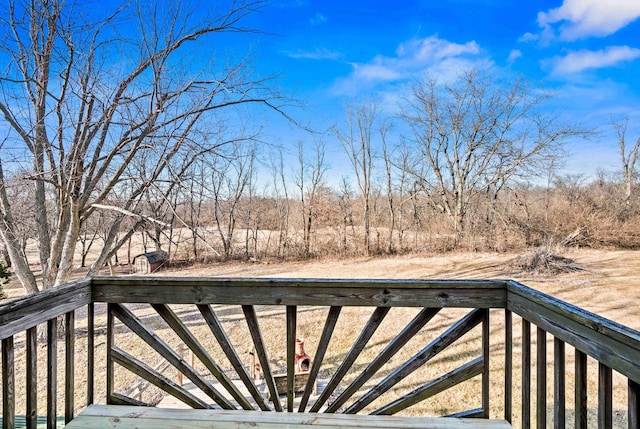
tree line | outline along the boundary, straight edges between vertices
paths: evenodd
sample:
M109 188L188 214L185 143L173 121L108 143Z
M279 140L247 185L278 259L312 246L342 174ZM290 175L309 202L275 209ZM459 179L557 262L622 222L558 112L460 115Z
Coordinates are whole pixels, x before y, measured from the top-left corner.
M273 145L243 121L245 113L257 107L290 120L285 106L291 102L276 91L270 81L252 75L247 58L194 65L193 45L221 34L249 32L243 21L263 5L263 1L232 2L229 8L211 16L185 12L179 3L134 2L89 25L63 1L8 2L3 55L8 65L0 76L0 111L6 133L0 143L0 234L5 259L28 293L67 282L76 266L78 253L90 276L131 248L132 238L140 236L146 249L166 250L174 261L203 261L239 258L297 258L385 254L463 249L504 251L550 243L598 246L637 247L636 163L640 142L626 142L628 120L613 121L620 148L621 173L587 180L560 175L565 142L594 134L589 129L566 123L546 106L550 96L523 79L491 76L469 69L447 83L427 76L415 83L396 109L366 101L353 103L327 132L310 134L309 140ZM351 169L336 181L326 156L328 142L338 142ZM140 26L136 34L124 35L116 30L123 16ZM38 261L28 260L29 245L37 246Z

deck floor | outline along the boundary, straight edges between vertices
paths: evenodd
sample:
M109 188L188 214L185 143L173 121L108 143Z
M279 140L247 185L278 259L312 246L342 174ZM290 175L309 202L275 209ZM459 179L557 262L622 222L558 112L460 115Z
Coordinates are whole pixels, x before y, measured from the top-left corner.
M414 417L378 416L358 415L303 413L282 413L257 411L201 410L194 410L108 405L91 405L66 426L67 429L96 429L101 428L124 429L168 429L187 428L202 429L206 428L227 429L302 429L312 425L317 429L356 428L396 429L507 429L512 428L506 421L498 420Z

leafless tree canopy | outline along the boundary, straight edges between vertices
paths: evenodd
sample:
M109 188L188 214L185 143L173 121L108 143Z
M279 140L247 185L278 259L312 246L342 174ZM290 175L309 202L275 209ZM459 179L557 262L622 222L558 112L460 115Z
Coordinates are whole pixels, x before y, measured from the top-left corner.
M403 113L403 118L411 129L416 148L422 159L415 173L422 187L437 208L448 215L457 231L464 232L466 216L470 202L476 195L487 192L495 192L511 179L518 175L543 170L550 161L558 158L562 152L562 142L569 137L584 134L582 130L560 123L557 117L542 113L539 107L546 97L521 80L508 84L496 82L473 69L462 74L452 84L443 84L429 78L418 83L407 100Z
M151 183L182 173L198 155L214 150L222 141L211 141L201 133L213 116L225 109L247 103L258 103L277 110L277 98L269 89L266 81L253 79L245 58L235 61L217 57L215 50L201 50L207 46L214 47L217 34L250 31L243 27L244 18L262 5L262 0L233 2L225 9L216 9L214 18L195 10L185 10L182 2L133 1L113 10L110 16L95 18L78 4L59 0L11 1L6 4L1 25L3 37L0 48L7 65L0 74L0 111L5 131L0 177L1 233L18 276L28 292L39 290L23 251L7 181L15 175L17 165L28 171L34 191L34 210L44 287L65 283L71 274L73 257L83 224L100 205L110 204L118 198L121 209L135 212ZM117 235L126 216L121 213L114 217L105 238L105 245L93 268L100 268L123 237ZM137 27L119 31L117 26L125 17L127 23L135 22ZM196 45L199 50L199 56L186 57ZM177 157L188 161L175 163ZM245 138L237 134L232 139Z

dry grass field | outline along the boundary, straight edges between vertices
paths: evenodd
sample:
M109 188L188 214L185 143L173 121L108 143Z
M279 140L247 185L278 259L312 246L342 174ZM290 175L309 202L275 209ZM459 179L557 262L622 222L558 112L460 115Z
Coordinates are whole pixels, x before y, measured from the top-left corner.
M318 260L303 262L233 262L189 267L178 270L167 270L154 274L158 276L318 278L368 278L457 279L510 278L633 328L640 329L640 289L637 285L640 278L640 251L571 250L563 255L576 260L583 270L551 276L529 276L510 270L508 262L517 255L503 254L460 254L373 258L357 258L346 260ZM370 411L428 381L467 362L480 353L480 328L475 328L463 338L390 392L369 406L365 411ZM339 364L371 313L370 309L346 309L340 316L338 325L339 335L334 335L320 375L328 378ZM348 374L342 385L351 380L366 366L416 313L417 309L392 309ZM477 377L422 404L412 412L428 414L445 414L478 407L480 381ZM492 312L491 349L495 356L491 363L491 417L501 418L503 398L504 346L503 311L496 310ZM382 368L380 377L367 383L364 388L369 387L411 356L466 312L458 309L444 309L404 349ZM274 368L285 367L285 321L284 308L259 307L258 311L267 349ZM214 306L232 342L244 361L251 350L251 340L240 309L232 306ZM327 309L299 308L298 333L306 338L306 350L313 357ZM210 354L224 366L226 362L221 350L210 339L210 333L194 307L174 306L175 310L204 344L210 344ZM75 353L77 393L76 403L80 407L84 400L83 381L85 376L86 338L86 317L79 311L76 317L77 340ZM98 402L104 402L105 330L106 318L103 307L98 307L96 325L99 335L96 341L96 397ZM116 337L116 345L154 365L161 359L138 340L136 336L122 327ZM139 316L172 346L177 346L179 340L151 308L145 305L130 306ZM621 377L614 378L615 427L626 427L626 388ZM594 361L589 364L589 404L591 417L595 416L597 393L597 368ZM514 354L514 416L516 422L520 413L519 394L520 354ZM124 391L137 378L123 370L117 370L118 391ZM39 373L42 394L45 388L46 349L43 343L39 351L43 364ZM548 337L548 385L552 386L553 341ZM16 371L20 374L24 353L20 338L16 338ZM567 407L568 420L572 419L573 397L570 374L568 378ZM520 321L514 317L514 348L520 350ZM160 393L150 389L142 399L153 402L160 400ZM569 373L573 367L573 349L567 348L567 366ZM12 282L7 291L10 296L20 295L20 289ZM22 405L23 386L18 385L18 414ZM64 341L59 344L60 363L64 361ZM550 396L548 414L551 420L553 402ZM59 377L60 390L64 384L63 377ZM205 371L204 366L196 363L196 368ZM167 377L176 378L176 374L169 372ZM43 413L45 404L41 400L40 407ZM534 331L532 348L536 348ZM59 402L60 413L65 408ZM535 387L535 369L532 382Z

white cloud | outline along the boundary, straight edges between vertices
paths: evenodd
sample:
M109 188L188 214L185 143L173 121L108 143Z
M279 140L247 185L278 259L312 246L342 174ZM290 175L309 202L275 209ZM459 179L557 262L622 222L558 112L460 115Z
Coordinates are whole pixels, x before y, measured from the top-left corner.
M341 53L324 48L318 48L308 51L285 51L285 53L288 57L296 59L328 60L337 60L341 58Z
M328 21L328 17L325 15L320 13L316 13L314 17L310 19L310 22L312 26L316 26L324 23Z
M414 39L401 43L397 48L393 56L378 55L366 63L351 63L353 70L350 75L338 80L333 87L336 93L353 95L366 88L370 90L377 85L388 84L400 84L415 78L427 74L439 80L446 81L453 79L464 70L476 67L483 68L491 68L494 64L484 56L477 42L471 41L462 44L448 41L435 35L426 38Z
M511 51L507 59L507 62L511 64L512 63L523 55L521 51L517 49L515 49Z
M548 39L555 36L557 30L559 39L569 41L591 37L603 37L614 33L640 17L640 1L636 0L565 0L561 6L538 14L538 23L543 29L542 39Z
M568 74L577 73L589 69L596 69L614 66L622 62L635 60L640 57L640 49L634 48L627 46L613 46L602 50L594 51L585 50L573 51L562 57L555 57L549 61L552 67L553 74Z

